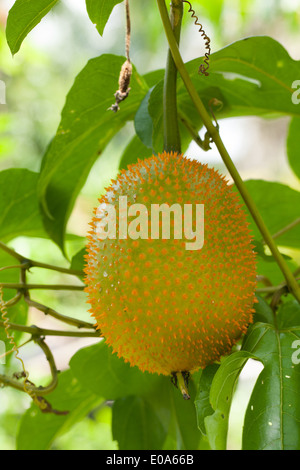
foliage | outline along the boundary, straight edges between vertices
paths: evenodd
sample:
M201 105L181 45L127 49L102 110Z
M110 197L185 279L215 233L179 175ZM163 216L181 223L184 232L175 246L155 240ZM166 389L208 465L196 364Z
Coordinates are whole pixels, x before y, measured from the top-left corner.
M21 417L16 442L18 450L55 448L64 434L80 425L86 416L90 416L97 427L109 425L112 433L102 445L123 450L155 449L180 450L207 449L226 450L231 406L240 375L248 361L258 362L262 367L248 403L243 426L242 448L254 450L270 449L277 450L300 449L300 367L297 353L300 343L299 271L300 247L299 191L281 182L250 179L242 183L233 176L233 183L247 209L256 247L258 282L254 321L234 351L221 361L193 374L189 386L191 400L185 402L168 378L140 372L113 354L98 335L85 310L69 317L47 307L51 296L40 294L37 301L32 300L33 289L43 288L38 278L33 288L31 271L43 268L56 273L58 283L47 287L57 295L63 290L78 291L82 295L85 240L70 229L70 218L93 169L104 157L107 147L119 146L119 169L163 150L165 141L164 70L144 71L133 67L130 94L116 114L108 110L114 100L120 69L126 58L112 53L105 53L89 60L76 77L67 95L57 130L46 149L38 172L25 168L9 168L0 172L0 265L11 269L0 270L0 279L11 325L18 345L26 341L35 342L46 352L48 337L67 336L93 338L94 343L76 351L60 375L53 358L46 353L56 387L45 397L48 414L39 409L41 390L31 386L33 401ZM211 54L209 78L197 73L202 57L187 61L184 67L191 81L191 87L179 76L177 90L178 120L183 153L193 140L204 148L200 138L207 115L217 121L222 135L222 124L226 118L253 116L274 122L283 117L288 118L287 159L295 178L300 178L299 150L300 108L295 81L300 78L300 60L295 60L280 42L269 36L258 35L236 39ZM59 8L58 0L16 0L8 15L6 37L11 53L16 55L32 30L45 15ZM7 246L20 236L43 239L49 251L58 252L59 265L47 264L42 254L34 261ZM86 0L87 14L101 36L114 7L123 0ZM67 324L63 330L27 326L28 307L32 307ZM0 381L22 390L22 380L10 376L17 367L15 359L9 354ZM204 9L212 25L219 23L227 1L206 2ZM156 9L155 26L158 30L152 43L164 32L154 0L149 17ZM192 87L203 102L206 114L200 115L193 99ZM242 25L247 25L247 0L240 2ZM2 320L0 324L0 340L10 349ZM268 232L281 250L276 250L268 242ZM288 20L292 26L295 17L289 12ZM70 296L63 301L73 307ZM260 142L253 142L253 152ZM5 120L0 120L0 126L6 126ZM222 41L216 33L216 41Z

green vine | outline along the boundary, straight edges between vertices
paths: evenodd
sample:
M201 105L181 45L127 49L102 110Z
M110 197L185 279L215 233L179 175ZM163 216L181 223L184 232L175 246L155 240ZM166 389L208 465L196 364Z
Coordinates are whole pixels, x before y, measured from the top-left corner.
M166 6L165 0L157 0L159 10L169 46L171 52L177 69L192 100L213 143L214 142L221 156L243 199L265 242L268 246L284 276L290 291L300 304L300 288L293 274L279 251L277 246L244 183L231 158L222 140L217 127L213 123L210 116L197 92L197 91L187 71L181 56L176 38L173 31Z
M169 48L168 52L164 83L163 106L164 138L164 150L170 152L174 151L175 152L181 153L181 143L178 119L177 104L177 69L171 52ZM183 12L183 5L181 0L172 0L170 6L170 22L176 42L179 45Z

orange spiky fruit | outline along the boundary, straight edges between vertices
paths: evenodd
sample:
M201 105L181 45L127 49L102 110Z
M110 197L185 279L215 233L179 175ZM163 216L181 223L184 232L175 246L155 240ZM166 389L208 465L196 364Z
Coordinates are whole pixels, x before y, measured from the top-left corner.
M255 256L245 212L238 199L237 195L218 172L200 163L176 154L163 153L132 165L122 172L99 201L100 205L95 211L89 234L88 253L86 261L86 290L92 313L106 341L116 353L132 365L137 366L143 371L167 375L202 368L215 361L230 350L252 320L255 284ZM170 239L151 237L151 204L178 204L183 208L188 205L204 204L204 245L198 250L186 249L186 239L170 234ZM97 230L108 213L108 207L116 208L115 229L111 231L111 238L104 239ZM117 212L121 205L121 197L127 196L127 223L134 222L136 229L136 237L124 237L124 218ZM130 207L134 204L143 204L139 208L147 218L149 231L145 237L146 227L130 216ZM177 228L173 216L173 228ZM182 211L182 224L185 216Z

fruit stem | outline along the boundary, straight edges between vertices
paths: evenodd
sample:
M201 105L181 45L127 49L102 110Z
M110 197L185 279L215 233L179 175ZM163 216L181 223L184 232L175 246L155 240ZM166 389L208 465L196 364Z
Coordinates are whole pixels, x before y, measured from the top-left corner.
M300 289L294 276L278 249L266 225L235 166L219 134L217 127L215 127L187 71L181 56L177 42L173 32L166 7L165 0L157 0L157 2L165 32L174 61L186 88L212 140L215 144L245 203L256 224L282 272L285 278L291 292L300 304Z
M177 372L176 375L177 383L180 390L184 399L187 400L191 399L190 398L188 391L187 383L185 374L181 372Z
M178 121L177 106L177 69L171 52L169 48L168 53L164 80L163 103L163 111L164 133L164 150L170 152L172 151L181 153L181 141ZM172 0L170 6L170 23L176 43L179 44L183 11L183 5L181 0Z

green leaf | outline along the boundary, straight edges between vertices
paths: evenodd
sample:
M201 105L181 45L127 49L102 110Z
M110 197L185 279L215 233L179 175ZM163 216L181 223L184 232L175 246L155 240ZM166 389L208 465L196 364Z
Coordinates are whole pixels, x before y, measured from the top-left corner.
M161 449L166 437L166 433L161 421L148 401L143 398L136 396L129 396L116 400L113 406L113 412L112 427L113 439L118 441L120 450L154 450Z
M164 427L165 433L168 432L174 449L196 449L200 441L200 434L197 425L194 403L196 392L193 377L190 382L189 389L191 400L184 400L179 390L172 385L170 377L166 377L141 371L136 367L132 367L114 354L103 340L97 344L80 350L73 356L70 362L70 366L74 375L85 388L107 400L116 400L133 395L146 400L151 406Z
M246 351L238 351L233 353L221 361L221 364L213 379L210 391L210 402L214 413L205 417L204 420L208 440L212 450L226 450L228 428L230 407L238 378L242 369L249 358L257 359L254 355Z
M12 8L10 9L7 21L6 32L7 41L13 55L18 52L24 39L28 34L42 19L58 2L58 0L16 0Z
M293 327L300 327L300 306L297 300L295 299L282 304L279 308L277 320L277 324L279 329L283 329Z
M100 341L98 344L79 350L72 358L70 362L70 366L73 373L83 386L90 390L94 393L106 399L112 400L129 395L137 394L141 395L150 393L159 379L159 376L155 374L143 373L136 367L132 367L114 354L104 341Z
M242 39L216 52L211 55L210 76L208 81L203 75L198 74L199 59L193 60L187 64L187 69L204 103L208 106L209 101L213 98L219 99L224 105L217 115L221 117L249 115L264 115L276 117L283 114L300 116L300 107L293 104L292 97L295 90L291 87L294 81L299 74L299 62L292 59L282 45L270 37L259 36ZM184 95L183 84L179 82L179 103Z
M151 157L153 153L152 150L146 147L137 136L134 136L125 149L120 161L119 168L122 169L127 169L128 165L136 163L138 159L142 160L146 158Z
M196 386L192 378L189 383L189 390L190 400L184 400L178 390L173 388L170 390L172 407L173 419L175 419L176 427L175 426L177 440L179 449L188 450L192 450L197 449L200 442L201 434L198 429L197 424L196 410L195 409L194 402L196 395Z
M37 190L38 174L24 169L9 169L0 172L0 238L4 241L9 240L21 235L26 236L45 237L46 235L43 226L42 219L40 213L37 195Z
M253 245L255 245L254 250L261 259L262 257L262 260L268 263L269 262L273 263L276 262L275 258L271 255L266 254L265 249L266 247L262 241L257 240L253 240ZM281 253L281 255L284 259L291 260L291 257L286 255L283 253Z
M99 397L90 392L91 391L82 387L76 378L75 379L69 369L60 375L57 388L50 394L45 397L56 411L69 411L67 415L48 414L42 413L34 403L30 407L22 417L17 437L17 450L46 450L50 448L55 438L65 433L77 422L81 420L100 402Z
M135 130L137 135L145 147L152 148L153 122L148 110L149 101L152 94L153 86L148 92L142 102L135 116L134 122L135 126Z
M145 80L148 85L149 88L153 88L156 85L162 80L164 79L165 71L164 69L156 69L158 70L151 71L143 75L143 79Z
M289 128L287 143L287 152L289 163L292 169L299 179L300 177L300 118L295 117L291 121Z
M210 60L209 80L198 72L202 57L186 63L186 67L200 97L208 110L212 107L217 119L235 116L262 116L275 118L282 115L300 116L300 107L293 104L292 97L294 91L292 85L299 72L300 61L294 61L280 43L269 37L260 36L258 37L250 37L236 42L212 54ZM178 109L181 134L187 139L187 127L191 128L196 135L203 125L192 103L189 95L181 79L179 79L177 91ZM162 81L155 85L150 96L148 106L148 111L153 123L153 147L156 152L161 150L163 140L162 133L162 121L163 117L162 104ZM161 71L156 74L156 80L163 78ZM211 104L212 100L219 103L215 106ZM150 86L154 86L153 81Z
M245 184L253 199L272 236L283 229L293 223L299 218L300 196L299 192L281 183L271 182L260 180L247 180ZM281 246L299 248L300 230L300 223L276 238L276 243ZM251 224L252 233L256 239L261 239L261 234L250 216L248 217Z
M167 437L164 444L163 449L168 450L194 450L198 448L201 439L201 435L197 427L197 422L195 410L194 401L196 394L196 387L195 383L199 380L199 371L191 375L189 382L189 388L190 400L184 400L179 389L175 388L171 381L171 377L163 376L158 377L153 387L145 397L152 407L164 428L165 433Z
M274 314L268 303L261 297L257 295L256 294L256 298L259 302L254 304L255 311L254 316L254 323L257 322L263 322L267 323L274 324Z
M276 262L271 263L269 262L262 261L261 258L257 258L257 274L265 276L266 278L270 280L273 285L278 285L284 281L283 275L281 270ZM287 261L288 268L292 271L294 271L297 267L296 263L293 261ZM261 284L260 287L263 287L263 284Z
M273 117L277 117L281 115L300 115L300 107L295 106L292 101L293 90L292 85L294 78L298 74L300 61L294 61L283 47L273 39L268 37L251 37L236 42L216 52L211 55L210 75L209 80L198 72L201 57L187 63L186 68L197 90L207 109L211 107L211 100L217 100L220 104L213 106L214 113L218 119L233 116L246 116L251 115ZM191 135L186 131L189 127L196 135L201 128L202 124L183 83L179 78L177 96L181 135L191 140ZM162 80L153 87L148 100L148 113L152 120L153 129L152 134L152 148L157 152L162 150L163 143L162 124L163 115L162 104L163 82ZM141 130L138 129L138 134L145 144L149 145L149 133L151 129L149 124ZM141 112L147 125L146 102L143 102Z
M92 22L96 25L97 29L101 36L102 36L105 26L115 5L120 3L124 0L86 0L86 5L88 14Z
M164 82L162 79L152 90L149 97L148 102L148 113L152 120L152 145L153 149L157 152L161 152L163 150L164 140L163 115L163 94Z
M160 80L156 85L151 88L142 103L135 117L135 127L137 134L146 147L152 148L154 152L158 153L163 151L164 147L163 124L163 80ZM188 96L185 96L178 104L179 127L181 136L182 149L187 149L192 137L188 129L192 129L194 134L198 132L202 125L200 118L191 101Z
M136 367L131 367L116 355L111 353L111 349L106 346L105 341L80 350L73 357L70 362L70 366L73 373L83 386L99 396L109 400L116 400L133 395L146 400L151 406L164 427L165 433L170 431L175 449L191 449L196 448L200 440L200 434L197 428L196 415L193 400L195 396L195 386L192 379L189 388L192 399L188 401L183 400L180 392L172 385L169 377L163 377L155 374L143 373ZM146 406L140 402L141 407ZM141 409L137 413L141 415ZM152 426L149 421L148 427ZM149 407L147 413L150 413Z
M258 275L262 275L270 281L274 285L279 285L283 280L283 276L281 271L273 255L269 254L270 253L269 249L266 244L264 244L262 240L254 240L251 242L255 245L254 250L257 254L257 262L256 269ZM281 251L283 250L279 250L282 257L286 260L289 267L293 271L296 267L292 257L288 256ZM261 234L257 232L257 236L261 236ZM259 287L265 287L262 283ZM256 226L254 230L257 230ZM250 214L249 219L250 221Z
M284 305L279 313L282 319L278 318L278 325L284 325L281 330L272 325L264 323L255 323L249 332L243 348L256 356L263 363L264 367L258 378L254 388L246 411L243 434L243 450L295 450L300 448L300 402L299 398L300 376L300 366L295 345L295 341L300 346L300 326L286 328L283 320L286 314L290 314L290 304L287 311Z
M121 67L125 59L112 55L104 55L90 61L77 77L73 86L68 94L59 128L44 157L38 187L38 192L41 203L45 227L51 238L63 249L64 245L64 236L66 224L78 194L84 183L92 166L110 140L125 124L127 120L132 120L140 103L147 91L147 86L134 69L131 83L131 94L122 104L120 112L114 113L108 109L114 101L114 94L118 86L118 79Z
M85 259L84 257L87 253L86 248L83 248L77 253L73 256L71 262L70 269L75 270L80 270L82 271L82 275L78 277L82 278L84 277L84 273L83 270L85 266Z
M203 371L200 378L199 385L197 393L195 400L196 413L197 417L197 423L198 427L203 435L206 435L206 430L204 421L206 417L214 413L214 411L210 403L210 398L209 400L211 385L214 377L219 367L219 364L213 364L206 367Z

